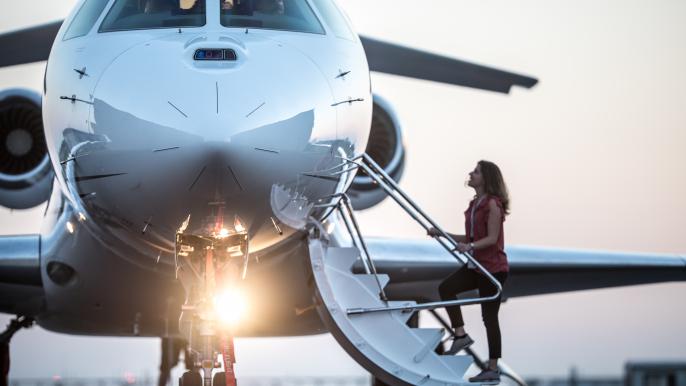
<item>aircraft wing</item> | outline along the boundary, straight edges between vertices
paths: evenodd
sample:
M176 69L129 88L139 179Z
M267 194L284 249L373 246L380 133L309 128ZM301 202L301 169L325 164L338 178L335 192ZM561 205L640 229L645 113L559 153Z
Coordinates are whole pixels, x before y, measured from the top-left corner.
M537 79L468 62L422 51L367 37L360 36L369 62L370 70L385 73L438 82L504 93L508 93L513 85L530 88L537 84ZM47 60L54 40L62 24L62 20L50 23L0 34L0 68L10 66L30 63Z
M361 40L365 50L371 71L379 72L444 83L509 94L511 87L516 86L531 88L537 84L538 80L534 78L488 67L399 45L361 36Z
M686 281L686 256L554 249L550 248L511 246L506 248L510 265L510 274L503 293L505 298L633 285L675 281ZM379 272L389 274L391 279L387 291L389 297L401 299L416 299L421 301L438 300L437 286L443 279L462 266L435 241L431 239L413 241L375 238L365 238ZM362 271L359 261L354 270Z
M0 34L0 68L3 67L36 62L47 60L50 53L53 42L62 24L62 20L50 23L36 26L28 28Z

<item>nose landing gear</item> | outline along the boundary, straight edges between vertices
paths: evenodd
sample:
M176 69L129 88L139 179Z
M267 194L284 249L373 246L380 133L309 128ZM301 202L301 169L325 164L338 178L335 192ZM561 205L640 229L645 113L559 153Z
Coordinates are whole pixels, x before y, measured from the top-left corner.
M204 236L184 233L185 229L180 230L176 238L176 258L177 276L186 290L186 300L183 306L179 322L180 332L188 342L192 368L179 379L179 386L237 386L234 368L235 359L233 331L246 307L240 288L247 271L248 253L248 236L243 227L236 226L234 231L229 231L218 225L210 236ZM223 367L223 371L215 371Z
M33 325L34 321L31 317L20 316L15 319L13 319L7 327L5 331L0 334L0 386L8 386L8 376L10 368L10 349L9 345L11 340L15 333L24 328L29 328Z

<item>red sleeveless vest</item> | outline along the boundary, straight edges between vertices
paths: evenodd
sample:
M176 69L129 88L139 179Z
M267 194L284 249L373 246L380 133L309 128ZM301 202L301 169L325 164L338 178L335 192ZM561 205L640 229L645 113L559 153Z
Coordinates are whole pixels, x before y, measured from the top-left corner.
M490 273L509 272L509 267L506 254L504 250L504 231L503 224L505 220L505 211L499 198L494 196L487 196L479 202L476 198L471 201L468 208L465 212L465 226L467 239L471 241L475 242L488 236L488 217L490 212L489 201L494 200L502 214L502 218L499 235L497 243L489 247L474 250L473 255L476 260ZM478 203L478 207L475 208L474 217L473 236L471 233L472 228L471 219L472 207Z

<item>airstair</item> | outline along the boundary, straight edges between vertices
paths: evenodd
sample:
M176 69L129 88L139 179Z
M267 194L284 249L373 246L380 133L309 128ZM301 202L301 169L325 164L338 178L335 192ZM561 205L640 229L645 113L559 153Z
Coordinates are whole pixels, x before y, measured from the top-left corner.
M344 194L328 197L327 201L318 207L329 207L338 212L352 239L352 247L335 246L327 241L325 233L319 223L313 224L309 245L310 260L316 289L318 311L326 326L342 347L362 366L380 380L391 385L471 385L464 376L474 360L471 355L438 355L436 349L452 331L446 328L414 328L407 324L413 314L421 310L428 310L437 317L435 310L449 306L475 304L497 300L502 290L500 284L470 254L462 254L456 251L456 242L422 211L372 159L365 154L354 159L344 159L348 168L361 168L416 221L426 230L435 227L441 235L435 238L445 249L464 264L470 262L483 272L498 289L494 296L441 302L419 303L412 301L389 301L384 290L389 281L388 275L378 273L361 234L349 198ZM353 266L360 259L365 273L353 273Z

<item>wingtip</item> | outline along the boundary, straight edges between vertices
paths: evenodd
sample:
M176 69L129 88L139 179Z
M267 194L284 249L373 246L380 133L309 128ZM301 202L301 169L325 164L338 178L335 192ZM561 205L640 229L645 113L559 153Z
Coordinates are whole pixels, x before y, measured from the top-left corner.
M539 83L539 79L535 78L529 78L530 80L530 82L525 86L530 89L538 85Z
M538 85L539 81L539 79L531 77L524 76L520 76L522 77L516 82L511 85L510 89L510 91L513 86L517 86L528 89L531 89Z
M402 45L364 36L359 36L367 57L370 70L377 72L478 89L506 94L509 94L513 86L532 88L538 83L538 79L508 71L484 65L466 61Z

